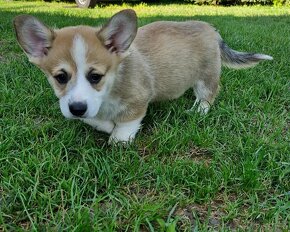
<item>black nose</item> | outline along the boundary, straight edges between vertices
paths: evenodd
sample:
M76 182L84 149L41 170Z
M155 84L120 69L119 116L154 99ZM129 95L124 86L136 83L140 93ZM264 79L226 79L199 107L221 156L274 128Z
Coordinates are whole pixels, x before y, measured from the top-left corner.
M82 102L73 102L75 103L69 104L69 109L71 113L75 116L80 117L84 115L87 110L87 104Z

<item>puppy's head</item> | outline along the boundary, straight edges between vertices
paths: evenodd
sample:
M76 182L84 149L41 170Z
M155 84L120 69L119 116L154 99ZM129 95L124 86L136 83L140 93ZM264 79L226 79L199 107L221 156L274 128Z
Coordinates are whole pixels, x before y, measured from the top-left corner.
M96 116L102 103L104 98L109 91L114 81L116 69L125 57L130 46L135 37L137 30L137 19L134 10L123 10L112 17L106 25L100 28L94 28L86 26L68 27L56 30L51 29L34 17L27 15L23 15L17 16L14 20L14 25L18 42L28 57L30 61L36 65L45 72L48 78L49 82L52 86L56 95L59 99L61 111L66 118L74 118L78 117L89 118Z

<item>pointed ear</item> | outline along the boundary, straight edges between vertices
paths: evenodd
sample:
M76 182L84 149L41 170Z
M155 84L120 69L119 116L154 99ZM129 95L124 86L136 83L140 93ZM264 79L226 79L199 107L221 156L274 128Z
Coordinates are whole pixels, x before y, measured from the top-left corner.
M135 37L137 32L137 17L135 11L128 9L127 10L123 10L114 15L109 21L98 33L98 38L102 41L104 45L110 52L123 53L129 48Z
M17 39L19 43L22 48L27 54L29 58L33 57L36 58L40 58L47 55L48 51L52 44L54 37L54 32L37 19L32 16L26 15L21 15L14 18L13 22L16 34Z

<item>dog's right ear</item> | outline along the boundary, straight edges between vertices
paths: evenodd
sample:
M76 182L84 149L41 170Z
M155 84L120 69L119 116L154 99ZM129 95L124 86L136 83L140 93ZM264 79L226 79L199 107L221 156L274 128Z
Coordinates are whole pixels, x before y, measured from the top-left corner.
M135 37L137 32L137 17L135 11L130 9L126 9L119 12L112 16L108 23L99 31L97 35L104 45L110 52L119 54L123 53L129 48Z
M34 58L38 59L43 57L47 55L48 51L52 44L54 37L54 32L33 16L27 15L21 15L14 18L13 22L18 42L30 59L34 60Z

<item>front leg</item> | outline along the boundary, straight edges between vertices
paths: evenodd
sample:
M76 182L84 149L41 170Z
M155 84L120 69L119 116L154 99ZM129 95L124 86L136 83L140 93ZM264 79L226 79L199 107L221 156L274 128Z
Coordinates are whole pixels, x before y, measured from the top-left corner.
M131 142L133 141L141 125L141 122L144 116L141 117L131 121L126 122L122 122L116 123L116 125L109 139L109 142L110 144L120 142L126 143Z
M106 120L102 120L95 118L85 118L80 120L88 124L94 128L100 131L107 132L105 133L111 134L115 126L116 125L112 122L114 121Z

